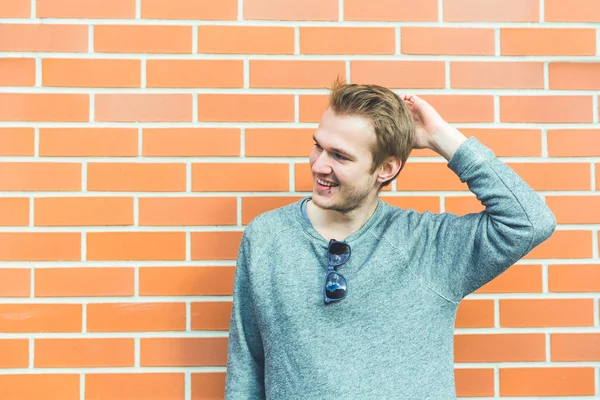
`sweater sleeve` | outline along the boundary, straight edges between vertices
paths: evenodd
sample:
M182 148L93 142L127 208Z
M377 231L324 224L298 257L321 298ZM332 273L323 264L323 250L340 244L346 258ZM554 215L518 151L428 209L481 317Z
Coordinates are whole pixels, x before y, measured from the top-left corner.
M460 179L462 183L466 182L470 190L485 207L485 211L459 216L448 213L428 215L428 235L432 245L429 252L431 269L426 272L435 287L448 289L454 300L460 300L496 277L552 235L556 226L555 216L537 193L509 167L498 159L491 150L484 146L475 137L471 137L461 145L447 165Z
M230 322L225 394L225 399L230 400L246 399L251 400L265 399L264 372L264 354L261 334L257 320L251 288L251 275L249 271L252 266L253 259L252 255L250 226L244 232L239 250L234 281L233 304Z

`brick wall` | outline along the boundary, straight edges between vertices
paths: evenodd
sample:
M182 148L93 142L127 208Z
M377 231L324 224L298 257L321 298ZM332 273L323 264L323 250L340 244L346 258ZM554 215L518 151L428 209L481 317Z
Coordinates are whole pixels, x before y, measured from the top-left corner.
M5 0L0 3L0 398L5 400L222 399L235 257L244 226L258 213L289 203L311 192L307 157L312 145L311 136L326 106L327 89L337 75L355 83L375 83L421 95L467 135L478 137L540 193L555 213L559 224L554 236L498 278L462 302L456 321L456 384L459 397L474 398L600 396L600 333L599 314L600 138L598 96L600 92L599 0ZM397 181L381 195L388 203L421 211L464 213L480 211L483 207L434 152L416 149Z

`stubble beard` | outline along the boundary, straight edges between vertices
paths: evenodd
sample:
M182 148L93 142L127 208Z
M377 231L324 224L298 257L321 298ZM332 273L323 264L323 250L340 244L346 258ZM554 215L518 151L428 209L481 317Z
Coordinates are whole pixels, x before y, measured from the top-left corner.
M319 204L319 201L315 202L316 205L325 210L337 211L343 214L348 214L364 205L368 199L373 189L372 187L368 186L359 191L352 191L348 194L344 193L338 189L338 195L341 199L331 204ZM341 185L337 187L341 189Z

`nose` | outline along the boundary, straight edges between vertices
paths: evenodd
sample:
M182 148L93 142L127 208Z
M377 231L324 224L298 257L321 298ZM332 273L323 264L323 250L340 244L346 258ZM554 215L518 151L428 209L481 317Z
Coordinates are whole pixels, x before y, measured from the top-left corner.
M331 174L332 170L331 166L329 162L329 158L324 150L319 153L313 153L313 162L311 166L312 172L315 174L326 176Z

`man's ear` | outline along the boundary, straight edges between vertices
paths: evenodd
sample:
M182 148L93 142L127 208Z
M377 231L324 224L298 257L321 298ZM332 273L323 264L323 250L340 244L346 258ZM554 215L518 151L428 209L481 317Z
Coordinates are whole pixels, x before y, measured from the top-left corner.
M377 178L378 183L382 183L388 181L394 178L398 173L403 163L398 159L394 157L390 157L380 166L379 171Z

